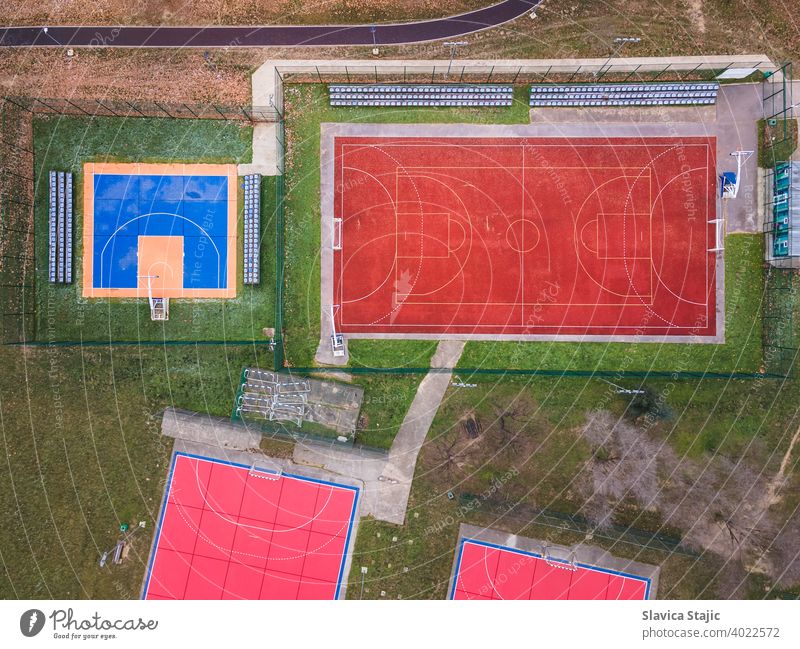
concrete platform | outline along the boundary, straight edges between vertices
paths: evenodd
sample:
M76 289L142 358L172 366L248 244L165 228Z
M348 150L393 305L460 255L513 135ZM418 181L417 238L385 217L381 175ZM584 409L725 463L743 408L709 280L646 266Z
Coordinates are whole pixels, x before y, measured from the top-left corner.
M227 419L170 407L165 409L162 418L162 435L186 442L202 444L220 449L239 450L258 449L262 438L261 433L244 425L237 425Z

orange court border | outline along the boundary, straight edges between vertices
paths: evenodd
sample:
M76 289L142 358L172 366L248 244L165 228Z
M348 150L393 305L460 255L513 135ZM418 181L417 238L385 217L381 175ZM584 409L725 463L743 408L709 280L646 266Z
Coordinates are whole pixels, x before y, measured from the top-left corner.
M176 298L236 298L238 276L237 271L238 207L237 199L238 173L236 164L140 163L90 163L83 164L83 216L82 239L83 244L82 267L82 297L89 298L114 297L119 298L148 298L148 283L138 282L137 288L98 288L93 286L94 252L92 243L94 235L94 178L96 174L203 176L226 176L228 189L227 206L227 287L223 288L188 288L169 286L154 287L158 291L153 297ZM159 262L171 267L176 262L175 243L164 242L164 259ZM149 264L159 263L154 254L155 239L166 240L178 237L140 237L140 245L143 239L153 239L146 246ZM181 269L175 272L182 277Z

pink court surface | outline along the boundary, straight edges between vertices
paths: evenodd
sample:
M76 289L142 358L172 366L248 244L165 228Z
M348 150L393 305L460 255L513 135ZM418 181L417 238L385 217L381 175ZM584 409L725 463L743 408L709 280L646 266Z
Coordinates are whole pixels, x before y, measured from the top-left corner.
M269 474L244 465L182 453L175 453L143 593L144 599L337 599L346 580L345 567L353 531L359 492L357 488L289 474Z
M649 598L651 582L649 578L581 563L574 564L545 558L539 554L470 539L462 539L449 598L459 600L556 600L560 599L583 600L642 600Z
M716 140L711 137L585 138L464 137L337 137L334 144L333 212L334 224L333 297L336 330L350 335L405 335L409 334L591 336L715 336L717 332L716 301Z

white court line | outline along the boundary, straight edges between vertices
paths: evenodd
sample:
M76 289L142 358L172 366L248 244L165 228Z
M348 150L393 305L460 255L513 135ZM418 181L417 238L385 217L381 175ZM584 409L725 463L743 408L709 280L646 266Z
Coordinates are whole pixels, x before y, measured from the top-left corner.
M626 144L604 144L600 143L584 144L576 144L573 140L568 143L551 143L545 144L537 142L526 145L536 148L537 147L561 147L572 149L577 146L594 148L601 147L617 148L624 147L648 148L647 144L638 143ZM394 147L444 147L451 148L455 146L453 143L432 143L428 142L402 143L395 142L382 145L387 148ZM462 146L466 149L478 147L493 148L510 148L508 143L477 144L470 143ZM403 168L406 173L411 170L422 169L428 170L437 168L448 169L452 171L469 168L468 167L452 166L446 167L413 167L405 166ZM405 323L396 325L391 323L379 326L384 327L395 327L399 328L421 326L429 326L440 327L444 325L434 325ZM690 328L694 329L697 326L693 324L691 327L682 325L673 325L672 327L663 325L652 325L638 328L642 328L663 329L668 328L677 329ZM342 148L347 147L363 149L368 148L375 148L372 143L343 143ZM681 148L694 147L705 147L706 151L706 159L708 160L709 145L706 143L682 143ZM638 305L632 304L622 304L616 303L608 304L594 303L589 306L608 306L624 308L630 308ZM515 167L500 166L499 163L493 167L474 167L477 168L488 168L509 171ZM595 167L603 170L628 168L641 170L642 166L634 166L630 167ZM471 324L461 325L451 325L447 327L495 326L499 325L475 325ZM344 326L363 326L367 323L360 323L344 322ZM549 305L558 306L556 303L530 303L534 305L545 306ZM591 169L590 167L582 166L573 168L585 171ZM523 307L527 305L524 300L520 303L514 303L514 306L518 306ZM706 282L707 287L708 269L708 265L706 262L705 266ZM662 136L664 139L675 140L675 136ZM663 155L674 150L677 147L672 147L660 155ZM410 302L404 300L404 304L424 304L426 303ZM647 140L659 139L659 136L648 136ZM580 306L575 303L569 303L561 306ZM525 198L523 193L522 209L524 214L525 207L524 204ZM557 325L541 325L541 327L548 328L552 328ZM514 327L505 321L501 326ZM701 307L703 303L697 303L690 301L686 301ZM620 329L620 325L614 325L608 328ZM708 301L705 302L707 316L709 305ZM495 304L482 301L479 305ZM525 171L524 159L523 164L521 168L524 175ZM592 328L603 328L599 325L591 325ZM559 328L571 328L567 325L563 325ZM706 199L706 212L708 212L708 202ZM653 207L655 201L651 201L651 212ZM654 265L651 257L651 272ZM559 167L559 169L566 169L574 167ZM706 176L708 176L708 168L706 165ZM518 144L519 138L513 138ZM646 307L645 303L637 306ZM653 299L652 294L646 297ZM540 167L543 168L552 169L552 167ZM572 325L577 328L582 325ZM706 230L706 240L708 236L708 232ZM652 239L651 241L651 255L652 253ZM629 298L633 296L629 295L624 297ZM461 301L459 304L468 304ZM524 270L521 275L524 277ZM669 180L673 182L675 178ZM523 143L522 147L527 146ZM681 174L675 177L680 177ZM652 180L648 174L651 182Z

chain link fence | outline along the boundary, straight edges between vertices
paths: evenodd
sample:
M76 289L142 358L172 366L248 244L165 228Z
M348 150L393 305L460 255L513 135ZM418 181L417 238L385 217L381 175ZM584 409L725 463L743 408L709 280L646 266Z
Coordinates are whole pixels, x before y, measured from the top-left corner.
M48 98L9 96L2 99L6 103L31 114L80 116L89 117L137 117L183 119L212 119L252 123L263 122L279 122L283 116L275 105L263 106L239 106L208 103L176 103L149 101L110 100L70 98Z
M0 190L0 300L2 304L2 344L25 342L35 337L35 282L33 210L34 177L33 158L33 135L32 114L14 104L4 101L0 105Z

